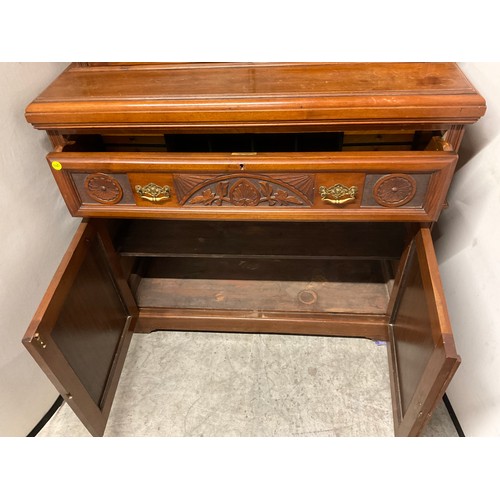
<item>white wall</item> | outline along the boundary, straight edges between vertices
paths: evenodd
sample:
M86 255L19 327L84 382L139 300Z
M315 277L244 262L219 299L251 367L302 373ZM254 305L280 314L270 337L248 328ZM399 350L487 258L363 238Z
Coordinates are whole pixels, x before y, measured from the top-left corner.
M436 250L458 351L462 358L462 363L446 392L466 436L500 436L500 63L467 63L460 66L473 84L486 100L487 114L475 124L467 127L461 152L461 160L448 197L449 208L443 212L436 229Z
M35 129L24 120L24 108L68 65L64 63L0 63L0 322L0 436L23 436L28 434L53 404L58 395L56 391L21 343L21 339L58 265L79 221L71 217L60 195L45 158L51 147L45 133Z

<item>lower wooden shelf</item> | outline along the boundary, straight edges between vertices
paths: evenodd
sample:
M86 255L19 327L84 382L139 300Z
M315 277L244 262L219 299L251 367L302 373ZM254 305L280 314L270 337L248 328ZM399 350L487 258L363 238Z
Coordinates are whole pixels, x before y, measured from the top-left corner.
M182 329L190 315L202 322L202 330L274 332L333 335L337 334L363 336L380 339L387 339L386 317L393 277L391 262L376 260L280 259L272 258L164 258L145 258L142 267L143 273L135 293L139 310L139 319L136 331L158 329L158 323L168 327L173 322Z
M136 293L138 307L184 308L232 310L248 310L260 312L347 313L386 314L390 291L390 282L393 277L388 274L390 268L385 261L355 261L252 259L183 259L156 259L149 265L146 276L142 277Z

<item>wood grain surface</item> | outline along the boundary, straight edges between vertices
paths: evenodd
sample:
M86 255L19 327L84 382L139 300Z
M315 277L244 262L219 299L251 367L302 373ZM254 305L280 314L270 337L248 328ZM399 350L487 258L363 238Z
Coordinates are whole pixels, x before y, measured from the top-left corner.
M454 63L284 63L251 64L225 63L219 64L167 65L163 66L71 67L50 85L26 110L26 119L39 128L53 129L127 126L140 129L161 125L170 128L187 129L202 125L207 129L234 126L273 126L304 123L322 125L334 123L448 123L473 123L486 111L484 101Z

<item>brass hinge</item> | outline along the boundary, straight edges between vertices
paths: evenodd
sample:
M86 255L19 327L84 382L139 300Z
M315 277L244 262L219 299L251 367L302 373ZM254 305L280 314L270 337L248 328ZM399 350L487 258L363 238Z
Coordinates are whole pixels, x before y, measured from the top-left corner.
M44 350L47 346L47 345L42 339L39 333L37 331L33 337L33 338Z

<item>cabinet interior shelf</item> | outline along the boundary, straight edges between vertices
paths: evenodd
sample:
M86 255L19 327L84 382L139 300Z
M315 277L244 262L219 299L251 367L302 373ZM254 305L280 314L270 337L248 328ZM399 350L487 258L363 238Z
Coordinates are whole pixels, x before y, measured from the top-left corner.
M125 256L165 257L248 258L255 257L289 259L370 259L383 260L399 258L409 237L410 226L402 223L304 222L239 222L223 221L127 220L124 224L118 236L116 246L119 253Z
M383 223L311 223L172 221L128 221L118 234L117 246L122 257L135 257L136 300L140 308L250 311L254 313L276 312L287 313L364 314L385 315L395 272L408 234L408 228L405 224Z

